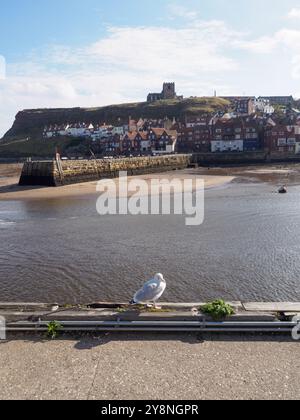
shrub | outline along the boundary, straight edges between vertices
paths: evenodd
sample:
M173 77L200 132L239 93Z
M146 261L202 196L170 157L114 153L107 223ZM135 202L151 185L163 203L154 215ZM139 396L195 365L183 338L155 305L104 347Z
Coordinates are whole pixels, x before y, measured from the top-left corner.
M210 315L215 319L220 319L225 318L234 314L235 312L232 306L226 303L225 301L221 300L217 300L207 304L200 308L201 312Z

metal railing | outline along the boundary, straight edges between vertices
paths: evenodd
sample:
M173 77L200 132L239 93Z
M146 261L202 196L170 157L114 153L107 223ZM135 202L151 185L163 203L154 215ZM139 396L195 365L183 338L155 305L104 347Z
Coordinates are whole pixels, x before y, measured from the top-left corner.
M238 332L263 333L291 333L294 328L298 326L298 322L248 322L238 321L210 322L201 320L196 321L127 321L115 320L117 321L60 321L63 332L123 332L160 332L214 332L219 333L223 332L228 333ZM16 322L8 323L6 329L9 332L32 331L40 332L47 331L48 325L47 321L30 322L26 321Z

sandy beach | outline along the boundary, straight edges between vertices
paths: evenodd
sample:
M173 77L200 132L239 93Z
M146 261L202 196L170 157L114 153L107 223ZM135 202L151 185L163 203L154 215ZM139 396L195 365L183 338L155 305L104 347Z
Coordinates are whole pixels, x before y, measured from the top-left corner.
M300 164L279 164L277 165L265 165L225 167L214 167L210 168L202 167L195 169L190 169L129 177L128 182L132 179L141 179L146 181L149 186L153 179L169 181L178 180L178 185L180 188L182 180L189 178L194 180L199 179L203 179L206 189L221 187L233 181L245 183L258 183L263 182L275 185L289 184L290 185L299 185L300 181ZM20 187L18 184L22 168L22 164L0 164L0 201L21 200L34 200L64 198L74 198L94 195L98 195L97 188L97 181L76 184L59 187ZM116 182L118 187L118 178Z
M97 181L76 184L59 187L22 187L18 186L19 178L21 173L22 165L16 164L8 164L0 165L0 201L19 200L31 200L80 197L94 195L100 195L97 191ZM167 172L156 174L143 175L136 177L130 177L128 180L135 178L143 179L149 184L153 178L160 180L165 180L170 181L175 179L179 181L189 178L194 180L199 179L203 179L205 184L205 188L210 188L219 187L233 181L234 176L224 175L209 175L199 174L197 170L189 169L184 170Z

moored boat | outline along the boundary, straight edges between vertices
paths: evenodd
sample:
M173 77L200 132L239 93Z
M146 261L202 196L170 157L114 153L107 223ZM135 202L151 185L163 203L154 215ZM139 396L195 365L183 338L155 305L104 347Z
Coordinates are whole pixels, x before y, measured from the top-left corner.
M287 191L287 187L286 186L282 186L278 191L279 194L285 194L289 191Z

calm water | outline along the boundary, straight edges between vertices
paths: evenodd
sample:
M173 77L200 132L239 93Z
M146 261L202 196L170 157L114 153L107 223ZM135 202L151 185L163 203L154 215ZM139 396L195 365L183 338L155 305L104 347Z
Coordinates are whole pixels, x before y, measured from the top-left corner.
M139 217L125 216L98 216L95 209L95 198L66 199L18 202L0 202L0 301L57 301L61 303L88 302L98 300L129 300L136 288L156 272L163 272L168 282L168 288L164 300L183 301L199 301L222 297L230 299L265 300L300 300L300 186L291 187L288 195L280 196L274 193L274 187L269 184L247 184L233 183L226 187L206 191L206 209L205 222L202 226L189 228L185 226L183 216L143 216Z

